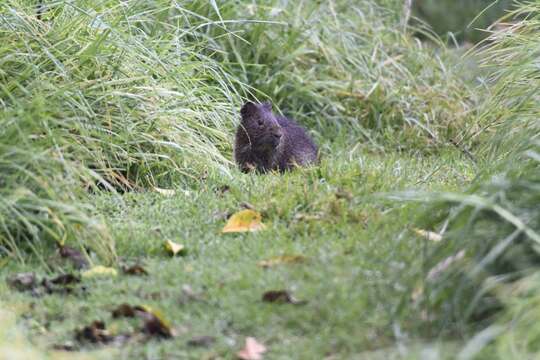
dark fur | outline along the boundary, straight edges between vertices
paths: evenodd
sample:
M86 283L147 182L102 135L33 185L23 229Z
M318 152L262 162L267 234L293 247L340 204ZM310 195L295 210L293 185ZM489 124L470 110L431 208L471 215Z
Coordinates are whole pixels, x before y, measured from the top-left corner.
M273 114L271 103L256 104L248 101L241 109L241 122L237 129L234 152L235 160L244 173L254 169L263 172L274 170L285 171L297 166L305 166L317 162L317 147L303 128L293 121L285 117Z

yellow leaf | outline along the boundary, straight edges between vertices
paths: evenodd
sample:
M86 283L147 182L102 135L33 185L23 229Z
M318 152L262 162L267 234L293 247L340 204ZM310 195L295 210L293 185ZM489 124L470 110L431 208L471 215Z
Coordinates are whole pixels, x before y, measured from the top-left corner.
M115 277L117 274L117 270L113 268L97 265L99 266L95 266L90 269L85 271L81 274L83 278L100 277Z
M267 259L259 262L258 266L266 268L275 266L283 264L289 264L305 262L307 258L301 255L280 255L282 256L278 256Z
M170 197L175 195L176 191L172 189L166 189L162 188L154 187L154 190L159 193L167 197Z
M178 254L182 254L186 252L184 245L178 244L167 239L164 245L166 250L173 256L177 255Z
M426 230L420 229L414 228L416 229L413 229L416 234L422 237L424 237L428 240L436 242L438 242L442 241L443 238L442 235L435 232L428 231Z
M240 211L231 216L224 228L223 227L222 233L250 232L261 230L266 227L261 221L261 214L256 211L248 209Z

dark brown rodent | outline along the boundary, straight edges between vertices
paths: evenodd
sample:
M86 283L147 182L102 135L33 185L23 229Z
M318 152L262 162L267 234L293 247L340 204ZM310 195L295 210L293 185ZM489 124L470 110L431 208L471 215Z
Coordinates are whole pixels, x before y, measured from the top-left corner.
M237 129L234 151L235 161L243 172L254 170L265 172L272 170L286 171L296 166L305 166L317 162L317 147L303 128L292 120L285 117L273 114L271 103L267 102L260 104L248 102L241 109L241 122Z

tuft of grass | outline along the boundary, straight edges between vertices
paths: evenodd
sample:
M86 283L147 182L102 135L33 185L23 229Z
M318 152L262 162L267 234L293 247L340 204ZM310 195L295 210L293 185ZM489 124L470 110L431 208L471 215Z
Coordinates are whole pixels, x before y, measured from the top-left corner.
M490 163L465 193L434 194L431 199L437 203L426 215L422 225L436 231L445 231L443 244L427 247L421 278L425 279L434 266L462 251L467 255L458 263L448 267L433 281L425 281L424 309L432 313L433 318L432 326L451 331L488 327L472 339L467 349L467 355L487 351L503 359L508 353L508 342L515 343L513 328L523 329L527 321L519 312L532 306L539 295L534 291L525 295L506 290L530 283L540 270L540 221L540 149L538 120L540 114L538 89L540 85L538 74L537 58L530 49L538 49L540 28L539 7L538 3L527 3L511 15L517 17L528 16L510 28L491 34L489 47L479 50L484 60L483 64L492 73L488 78L490 94L481 113L475 135L489 140L480 152ZM535 353L534 336L524 340L525 346L513 350L517 358L530 358ZM494 129L480 135L478 129ZM487 345L492 341L496 343L492 346Z
M286 113L311 126L328 141L345 133L353 143L360 141L381 150L385 147L424 152L435 151L450 144L473 118L478 97L463 74L464 70L456 55L434 36L436 47L411 37L402 24L402 4L394 1L382 3L367 1L352 5L349 1L318 2L266 1L255 4L229 3L217 12L209 5L203 7L212 21L223 21L223 27L211 27L200 37L208 39L208 54L217 59L243 83L249 84L251 96L268 96Z
M38 18L35 5L24 1L10 0L0 4L0 221L0 252L21 257L25 249L69 241L93 242L93 246L110 249L113 245L99 219L94 216L87 194L101 189L127 191L136 190L152 185L166 185L183 178L196 180L204 171L215 171L230 177L231 133L239 97L233 89L230 76L217 62L199 53L197 42L189 38L190 28L177 27L182 11L178 6L165 2L150 4L139 2L128 5L112 1L53 2L45 5L43 12ZM241 84L235 80L235 87L242 88Z

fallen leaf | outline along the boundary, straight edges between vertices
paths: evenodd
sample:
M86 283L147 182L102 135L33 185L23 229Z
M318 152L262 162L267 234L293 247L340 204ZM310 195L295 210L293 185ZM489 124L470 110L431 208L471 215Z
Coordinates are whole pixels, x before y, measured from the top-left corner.
M263 294L262 299L263 302L281 303L283 304L287 303L295 305L303 305L308 303L304 300L299 300L293 297L288 291L284 290L271 290L273 291L268 291Z
M20 291L24 291L31 290L35 288L37 284L37 280L34 273L19 273L7 279L8 284L12 287Z
M130 318L135 317L135 308L126 303L119 305L117 308L112 311L112 317L115 318L127 317Z
M196 336L187 341L187 345L189 346L198 347L208 347L214 343L215 343L216 339L214 337L210 336Z
M187 252L184 246L168 240L167 239L164 245L166 250L173 256L178 255L176 254L183 255Z
M265 268L273 267L276 266L284 264L291 264L302 263L306 261L307 259L305 256L301 255L282 255L274 257L265 260L259 261L258 266Z
M97 265L86 271L85 271L81 274L83 278L102 277L113 277L117 276L117 270L113 268Z
M82 253L75 249L68 246L63 245L59 245L59 252L61 257L67 259L71 261L75 268L80 269L85 268L89 265L88 262L86 258Z
M236 354L239 359L244 360L263 360L263 354L267 351L266 347L258 342L255 338L251 337L247 337L245 341L245 347Z
M144 323L143 331L148 334L165 338L169 338L175 336L168 322L164 320L163 316L157 311L150 309L152 308L141 306L136 306L135 309L135 313L139 318L143 319Z
M123 272L126 274L130 275L134 275L143 276L148 275L148 273L141 265L137 264L127 267L123 267Z
M156 187L154 187L154 190L162 195L166 196L167 197L171 197L175 195L176 193L176 191L172 189L167 189Z
M51 294L55 293L62 294L70 294L76 289L75 284L79 284L81 281L80 277L72 274L63 274L49 280L45 278L41 281L42 288L38 288L34 289L33 294L35 296L42 296L44 291L47 294ZM82 291L86 290L83 286Z
M443 238L441 234L434 232L429 231L421 229L416 228L414 229L413 229L416 234L427 239L428 240L436 242L438 242L442 241Z
M261 221L261 217L260 213L250 209L246 209L238 212L232 215L223 229L222 232L223 233L251 232L261 230L265 228L265 225Z
M102 343L107 343L111 341L113 337L109 333L106 329L104 321L93 321L91 324L81 329L76 331L75 337L77 341L81 342Z
M122 304L112 311L113 318L129 317L127 318L136 317L142 319L144 323L142 331L150 335L155 335L166 338L174 337L174 333L167 321L165 321L162 315L157 311L153 310L149 307L145 306L132 306L128 304Z

